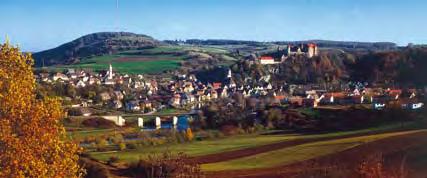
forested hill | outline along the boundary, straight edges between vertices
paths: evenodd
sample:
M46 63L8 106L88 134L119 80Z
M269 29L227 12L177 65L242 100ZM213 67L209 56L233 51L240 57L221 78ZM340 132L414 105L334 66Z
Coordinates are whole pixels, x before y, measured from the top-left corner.
M376 51L379 50L392 50L397 49L397 44L390 42L364 42L342 41L320 40L294 41L285 41L265 42L251 41L237 40L215 39L202 40L198 39L189 39L184 42L188 44L199 45L242 45L261 46L267 43L278 45L289 45L287 44L297 45L309 43L316 43L319 47L326 48L336 48L352 50L359 49Z
M407 86L427 86L427 63L427 47L417 47L415 48L408 48L396 51L372 53L360 57L355 64L351 67L353 71L352 78L356 80L362 80L372 82L382 82L392 84L397 84Z
M397 49L397 45L395 43L389 42L362 42L344 41L340 41L320 40L313 40L309 41L293 41L275 42L275 44L285 45L286 44L298 45L299 44L305 44L310 42L315 43L320 47L325 48L336 48L352 50L359 49L369 50L373 51L384 50L392 50Z
M58 64L68 64L77 62L84 58L101 55L114 53L118 51L127 50L139 49L157 46L160 42L149 36L125 32L100 32L83 36L77 39L59 46L55 48L32 54L35 60L36 66L40 66L44 65L46 66Z
M233 72L233 76L238 83L248 79L253 79L257 81L269 74L275 82L284 83L284 82L301 84L316 83L334 83L354 81L367 82L370 84L378 84L388 86L417 87L422 87L427 86L427 69L427 48L416 47L418 48L407 48L389 51L374 52L359 54L361 53L324 53L317 57L309 58L302 56L294 56L290 57L280 64L274 65L268 65L254 64L249 60L241 60L229 67ZM201 71L197 74L200 79L210 82L219 81L225 77L227 69L219 67L208 71Z

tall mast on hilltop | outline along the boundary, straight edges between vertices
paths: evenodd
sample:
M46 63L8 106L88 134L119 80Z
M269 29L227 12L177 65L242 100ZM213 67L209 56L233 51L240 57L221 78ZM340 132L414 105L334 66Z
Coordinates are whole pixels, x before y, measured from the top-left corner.
M5 42L8 46L10 44L10 40L8 35L6 34L5 38Z
M119 9L119 0L116 0L116 20L115 18L116 22L115 21L116 25L115 23L116 28L115 26L117 32L120 32L120 21L119 23L120 19L119 21L120 16Z

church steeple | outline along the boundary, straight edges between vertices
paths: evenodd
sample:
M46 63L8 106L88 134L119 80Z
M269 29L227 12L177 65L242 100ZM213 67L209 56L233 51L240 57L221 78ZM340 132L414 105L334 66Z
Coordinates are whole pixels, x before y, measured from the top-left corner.
M228 86L228 88L235 88L236 86L236 84L232 78L232 73L230 68L228 71L227 77L225 81L226 82L226 86Z
M228 71L227 77L228 79L232 78L232 73L230 68Z
M113 72L111 63L110 62L109 67L108 79L113 79Z

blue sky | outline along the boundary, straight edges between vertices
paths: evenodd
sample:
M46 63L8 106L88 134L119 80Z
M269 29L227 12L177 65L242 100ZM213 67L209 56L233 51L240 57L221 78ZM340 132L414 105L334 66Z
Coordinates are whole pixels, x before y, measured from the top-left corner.
M150 35L158 39L184 39L195 38L206 39L211 38L252 40L263 41L298 40L317 39L359 41L391 41L405 46L408 42L419 43L427 43L427 1L423 0L119 0L119 8L116 10L116 0L0 0L0 41L4 41L5 36L8 35L12 43L17 44L25 51L38 51L54 47L89 33L104 31L126 31Z

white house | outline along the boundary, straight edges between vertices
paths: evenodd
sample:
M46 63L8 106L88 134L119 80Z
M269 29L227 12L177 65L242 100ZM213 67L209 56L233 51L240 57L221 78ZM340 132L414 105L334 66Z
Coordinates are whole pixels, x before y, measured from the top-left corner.
M82 88L86 86L86 83L81 80L79 80L76 85L77 88Z
M138 127L143 128L144 127L144 123L143 118L138 118Z
M260 59L260 63L264 65L275 64L279 63L280 62L275 62L273 57L269 56L262 56Z
M56 81L60 79L63 81L68 81L69 80L68 76L67 76L64 74L60 73L56 73L53 77L53 81Z

